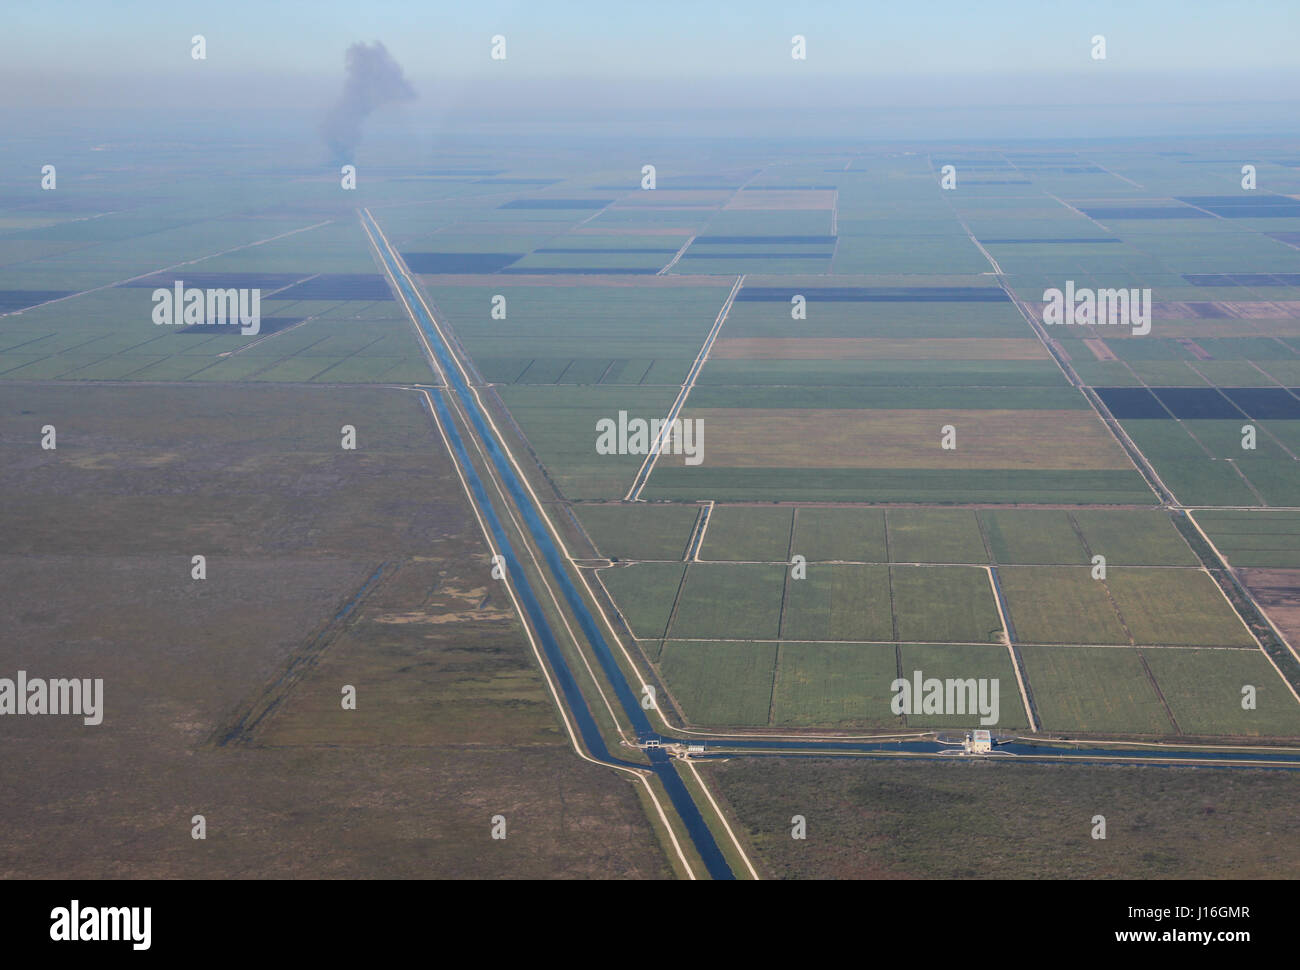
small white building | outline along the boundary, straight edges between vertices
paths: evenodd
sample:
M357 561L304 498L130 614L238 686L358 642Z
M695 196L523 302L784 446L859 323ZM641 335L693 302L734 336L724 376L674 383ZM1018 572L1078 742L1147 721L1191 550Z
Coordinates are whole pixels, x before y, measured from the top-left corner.
M963 744L964 749L967 754L985 754L991 752L993 745L990 730L975 730L965 736Z

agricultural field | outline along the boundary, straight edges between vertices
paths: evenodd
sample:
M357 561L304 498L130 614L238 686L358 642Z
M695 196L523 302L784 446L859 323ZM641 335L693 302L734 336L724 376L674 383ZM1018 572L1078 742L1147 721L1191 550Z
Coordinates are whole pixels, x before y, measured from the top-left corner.
M898 669L905 673L909 650L939 651L946 641L966 663L986 648L1000 659L997 677L1009 692L1017 682L1015 662L1046 730L1148 736L1163 734L1284 736L1295 698L1274 669L1166 513L1155 510L922 509L717 505L710 512L703 548L718 559L688 563L682 538L699 525L697 506L624 505L578 506L626 523L674 515L672 555L598 573L652 664L659 664L659 642L666 636L692 641L760 641L778 645L771 720L757 724L805 724L859 729L882 724L838 694L867 660L863 649L896 645ZM1218 714L1206 714L1195 686L1207 683L1210 672L1238 681L1233 698L1247 682L1267 685L1275 706L1270 716L1239 718L1221 695ZM1270 570L1257 593L1273 615L1290 621L1293 595L1277 585L1284 570ZM809 691L827 693L827 705L800 715L786 695L806 696ZM910 726L960 726L950 719L901 718ZM712 678L708 670L677 664L673 676ZM806 555L802 570L781 549L793 528L792 554ZM610 541L636 561L624 528ZM1105 575L1096 574L1089 555L1107 556ZM801 672L783 682L787 659ZM1017 653L1013 659L1002 646L1009 633ZM700 713L682 705L682 713L693 723ZM1284 530L1271 543L1284 548ZM1065 657L1056 647L1079 652Z
M889 641L894 639L891 609L889 567L880 565L813 566L806 579L790 582L787 586L780 633L782 637L798 640L841 641Z
M573 507L582 527L599 554L613 559L680 560L684 558L688 543L700 514L699 508L680 505L649 505L587 504Z
M111 273L63 276L78 290L45 291L6 318L0 349L0 379L183 381L263 380L277 382L371 383L434 380L417 339L367 252L364 234L354 220L321 200L307 203L302 218L266 219L253 211L236 218L209 217L177 229L159 231L158 223L110 215L96 222L95 232L109 235L96 241L83 223L72 223L18 233L13 239L49 237L79 239L78 256L93 266L97 250L112 254ZM232 325L162 326L154 317L153 291L176 287L256 288L261 293L261 319L253 333ZM24 266L29 277L47 263L51 272L69 256L61 253ZM167 258L174 268L155 272Z
M1264 510L1199 510L1188 515L1207 536L1217 552L1231 569L1236 579L1250 593L1271 624L1293 645L1300 637L1300 512Z
M785 727L818 727L830 724L847 729L901 730L906 726L904 718L892 713L890 685L898 675L896 653L893 647L877 644L814 644L791 642L780 645L772 692L771 725Z
M398 875L664 877L681 872L644 791L575 753L568 730L584 702L614 757L650 764L657 738L906 736L908 743L954 746L981 725L1002 742L1294 747L1300 733L1300 176L1295 147L1110 139L1026 148L851 141L662 140L653 191L641 185L639 148L585 137L563 146L522 134L431 145L386 136L367 147L355 195L293 143L203 142L220 164L179 144L141 172L118 142L66 135L59 195L32 196L29 151L19 142L0 151L0 485L4 491L1 631L11 667L64 663L108 675L113 725L84 746L22 732L1 804L0 874L30 875L44 853L68 876ZM1196 877L1232 869L1277 876L1294 870L1293 773L925 762L751 758L696 762L765 875ZM184 287L260 292L256 332L205 320L157 321L154 292ZM1093 320L1057 326L1048 290L1150 289L1149 332ZM896 707L899 680L996 686L997 712ZM175 836L200 807L220 821L201 862ZM1089 856L1064 848L1103 809L1117 834ZM96 817L65 812L59 778L84 777ZM486 817L509 810L509 848L485 852ZM1237 158L1259 158L1262 191L1243 200ZM778 821L808 815L809 844L791 849ZM504 576L490 558L506 538L519 565ZM646 686L659 690L657 705L613 709ZM190 579L192 556L206 555L207 580ZM357 688L357 709L339 707L342 685ZM550 684L578 683L558 708ZM944 164L957 167L957 188L939 186Z
M693 563L688 566L670 628L671 636L704 639L744 638L749 639L773 639L778 635L786 570L775 565Z
M1232 566L1240 568L1265 568L1300 569L1300 511L1231 511L1199 510L1193 514L1195 521L1206 531L1214 545Z
M1231 506L1300 505L1293 500L1300 324L1293 310L1288 219L1174 218L1220 204L1207 170L1142 150L1116 153L1102 168L1082 153L954 153L965 190L945 196L934 191L938 158L848 154L837 171L816 160L785 159L783 173L748 159L662 172L657 192L600 161L579 172L552 159L448 164L420 180L370 179L362 202L381 205L384 231L424 286L427 304L464 355L473 379L536 467L535 481L559 504L572 503L575 555L593 555L616 565L594 570L631 634L684 698L700 697L720 671L685 661L686 645L769 643L774 656L765 723L878 723L848 696L822 713L798 711L797 683L838 683L847 692L861 649L965 644L1019 665L1046 726L1054 719L1073 730L1157 731L1140 689L1123 714L1054 709L1056 686L1074 675L1044 656L1134 656L1133 644L1169 658L1225 651L1217 662L1254 669L1262 655L1143 475L1142 459L1180 502ZM269 178L244 187L245 209L232 216L214 203L192 204L184 220L172 200L83 223L13 224L6 237L36 262L23 264L21 289L43 298L7 319L0 380L439 384L441 379L372 257L357 221L321 185L297 182L289 194ZM1209 509L1193 513L1272 614L1285 617L1297 568L1286 511L1259 523ZM151 289L188 276L191 281L264 286L264 332L160 331L149 318ZM1146 279L1155 289L1152 332L1142 338L1114 328L1045 326L1040 295L1067 274L1080 286ZM702 427L702 457L601 452L596 447L598 422L666 417L677 400L680 418ZM1167 186L1165 201L1133 203L1124 183L1106 172L1125 172ZM1207 244L1254 262L1253 277L1204 256ZM1241 424L1256 424L1256 448L1243 450ZM436 189L443 201L436 208L413 205ZM815 671L782 684L781 669ZM96 246L115 262L94 268ZM1091 574L1097 556L1106 562L1104 580Z
M1045 728L1070 735L1081 732L1128 734L1155 736L1173 733L1174 726L1144 665L1143 654L1140 650L1112 647L1050 646L1020 646L1019 651L1023 658L1039 714Z
M709 517L700 556L704 560L775 562L787 562L790 554L794 511L789 508L750 508L727 506L715 506Z

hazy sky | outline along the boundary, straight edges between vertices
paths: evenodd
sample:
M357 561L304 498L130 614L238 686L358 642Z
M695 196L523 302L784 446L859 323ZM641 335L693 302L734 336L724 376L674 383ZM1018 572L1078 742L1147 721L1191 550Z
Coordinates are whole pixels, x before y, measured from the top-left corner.
M0 40L0 109L62 107L297 108L322 112L342 84L344 51L352 42L381 40L403 67L420 97L407 111L438 123L536 121L604 112L614 121L682 112L728 119L754 108L808 118L860 110L1015 106L1128 105L1293 101L1300 96L1300 0L1095 0L1075 3L1052 0L855 0L851 2L648 0L498 2L494 0L315 0L311 2L143 0L8 0ZM791 59L791 37L807 37L807 61ZM489 57L494 34L506 36L506 61ZM191 36L206 38L207 60L191 59ZM1106 36L1107 60L1090 57L1094 34Z
M1252 0L1248 3L1215 0L1094 0L1085 4L1044 0L945 0L818 2L811 0L708 2L704 0L622 0L550 2L326 0L308 2L141 0L9 0L0 48L6 70L32 73L106 76L175 71L190 66L189 38L199 32L208 40L207 70L215 72L333 74L349 42L381 38L412 75L467 76L506 70L521 74L650 78L664 75L761 75L798 69L839 75L890 74L909 76L1015 71L1080 72L1109 68L1146 71L1238 71L1297 67L1300 5L1293 0ZM1108 63L1100 66L1089 57L1090 38L1099 32L1107 37ZM797 32L808 37L808 61L799 65L790 58L790 37ZM507 62L492 62L488 53L493 34L507 36Z

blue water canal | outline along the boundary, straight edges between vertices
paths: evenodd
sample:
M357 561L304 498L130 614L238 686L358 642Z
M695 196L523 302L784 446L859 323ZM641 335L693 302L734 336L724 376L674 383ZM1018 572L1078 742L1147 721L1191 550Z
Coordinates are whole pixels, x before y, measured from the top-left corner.
M565 568L564 560L479 406L409 281L386 244L369 212L363 214L374 234L383 260L409 303L444 372L522 516L533 539L599 661L639 739L658 737L598 628L597 624ZM600 760L643 770L648 767L611 755L563 654L557 640L476 471L442 395L435 391L429 395L465 474L470 490L504 559L515 590L551 666L589 752ZM650 768L665 788L711 878L734 879L731 868L666 752L650 749Z

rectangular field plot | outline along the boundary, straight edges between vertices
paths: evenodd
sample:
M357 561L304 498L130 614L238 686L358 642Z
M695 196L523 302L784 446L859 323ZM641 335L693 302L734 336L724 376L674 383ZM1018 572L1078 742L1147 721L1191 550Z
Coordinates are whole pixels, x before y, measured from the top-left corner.
M1056 408L1083 410L1080 397L1065 385L1059 369L1050 363L1031 361L900 360L766 359L731 359L711 357L698 378L701 386L779 385L792 387L927 388L938 390L957 388L1002 389L1002 395L1015 402L1021 392L1054 392L1060 399L1053 402ZM901 402L894 407L925 407L922 403Z
M655 563L651 562L601 570L599 576L635 635L642 639L659 638L664 635L682 580L684 565L676 563Z
M640 504L577 505L574 510L582 525L601 555L614 559L647 560L682 560L685 554L687 545L700 512L700 507L685 505L653 505Z
M1300 735L1300 705L1263 654L1256 651L1185 649L1145 650L1144 655L1166 701L1183 732L1189 734L1280 737ZM1247 684L1255 688L1255 709L1243 709L1243 689Z
M1084 567L1001 567L998 572L1001 588L1006 599L1017 642L1059 644L1129 644L1130 640L1110 600L1104 583L1092 577L1090 568Z
M1030 690L1044 729L1061 732L1109 733L1145 735L1166 735L1174 733L1174 728L1144 668L1138 650L1126 647L1020 646L1019 651L1024 663Z
M1300 568L1300 512L1266 511L1255 512L1230 510L1218 511L1207 510L1190 513L1233 567Z
M773 640L777 639L786 569L780 565L693 563L689 566L669 635L674 638L727 639L756 639Z
M691 392L691 406L702 409L767 408L776 400L786 409L840 410L855 409L1015 409L1024 411L1086 409L1086 400L1070 387L1024 387L1012 388L964 386L875 386L868 384L811 384L803 379L807 374L809 362L791 362L783 373L763 373L781 387L777 388L754 382L698 385Z
M514 385L495 388L497 393L525 435L527 441L565 496L574 499L622 499L645 457L637 454L601 454L597 452L597 423L605 418L617 422L620 410L647 421L664 416L676 395L673 390L614 387L540 387Z
M1071 513L1093 555L1104 555L1108 565L1198 565L1198 559L1164 511L1120 510L1079 510Z
M642 494L648 500L681 500L896 503L952 503L1154 504L1155 497L1135 469L1067 470L1037 469L991 469L957 470L898 468L826 467L814 464L795 466L783 458L778 467L715 467L716 450L710 445L703 465L685 466L680 455L660 459ZM710 425L710 442L717 438Z
M975 513L970 510L891 510L885 512L889 543L890 561L905 563L986 563L988 559Z
M775 683L772 692L772 725L886 729L903 727L903 719L892 713L890 684L897 678L895 647L878 644L814 644L782 643L779 650Z
M701 419L711 432L706 461L710 466L784 468L834 467L841 468L907 468L958 471L983 469L1056 470L1131 470L1131 463L1094 414L1081 410L1039 411L1030 424L1022 410L876 409L687 409L685 417ZM940 448L941 428L949 425L959 429L956 449Z
M973 703L965 684L954 692L954 701L960 695L961 701L947 714L928 714L917 708L905 718L909 728L928 727L955 729L980 727L992 730L1023 729L1029 726L1009 652L1002 646L905 644L900 647L901 677L913 684L915 671L921 671L923 679L986 681L984 700L988 702L989 716L996 714L996 721L983 724L979 711L978 683ZM997 681L996 707L994 711L992 685Z
M1037 339L1030 337L1006 338L878 338L848 337L731 337L717 339L709 359L814 360L1038 360L1047 358L1047 351Z
M1123 427L1166 484L1183 504L1198 505L1259 506L1262 501L1233 463L1214 458L1184 427L1171 421L1148 419L1122 420Z
M783 562L788 561L792 524L793 510L787 507L779 508L715 506L710 514L702 547L699 556L701 560L718 561Z
M777 644L760 642L728 643L675 642L670 640L664 643L658 668L672 697L689 723L704 726L759 726L768 724L777 649Z
M1085 551L1067 513L1063 511L1033 510L1006 511L980 511L978 517L987 537L992 556L999 563L1022 564L1082 564L1088 562Z
M716 284L669 287L654 286L571 285L566 282L551 286L512 285L506 281L492 286L430 286L439 320L449 323L473 360L503 357L563 359L604 357L609 360L661 357L693 361L727 295L730 284L719 279ZM493 297L499 294L505 298L505 316L493 316Z
M798 340L881 340L897 342L904 333L907 341L1002 341L1027 339L1025 324L1013 306L1004 301L996 303L967 302L954 306L925 302L847 302L835 300L818 300L813 290L803 285L797 291L807 298L807 319L798 323ZM723 333L728 340L766 339L784 341L793 340L790 300L750 301L744 297L751 289L745 286L729 314ZM927 359L936 359L944 354L928 354ZM1055 384L1063 381L1058 369ZM806 353L798 352L791 357L806 357Z
M1197 570L1128 567L1108 570L1106 583L1136 644L1160 644L1198 646L1254 646L1253 638L1208 574Z
M893 627L890 604L888 567L881 565L846 565L810 564L805 579L790 579L787 584L780 636L787 640L893 641Z
M810 562L825 561L882 563L887 561L884 512L879 510L832 508L800 508L795 511L794 537L791 547L792 554L802 555Z
M1002 636L1002 628L986 569L981 567L907 566L891 566L890 570L894 609L899 640L911 642L951 642L974 643L998 642Z

